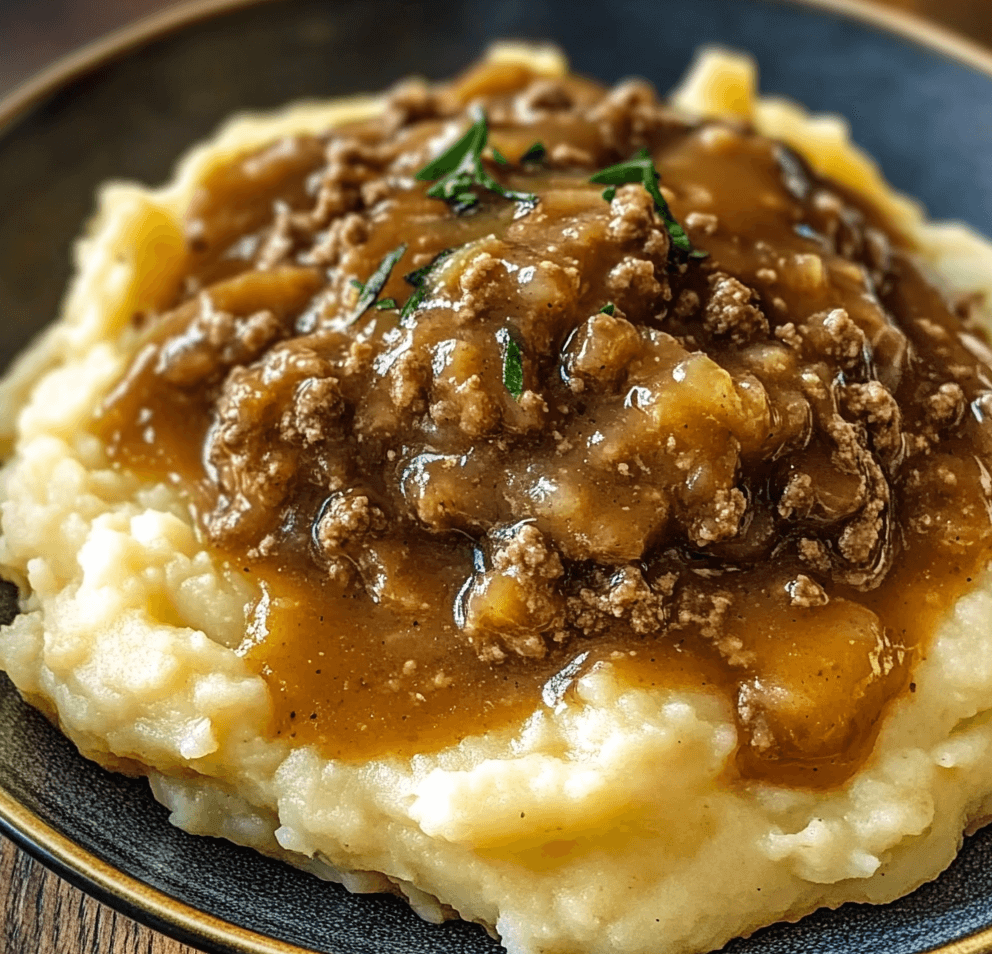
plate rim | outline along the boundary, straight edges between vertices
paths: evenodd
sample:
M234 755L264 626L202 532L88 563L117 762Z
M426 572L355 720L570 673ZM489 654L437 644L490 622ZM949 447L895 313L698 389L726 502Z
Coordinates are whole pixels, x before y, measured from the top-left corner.
M29 810L0 784L0 832L21 850L78 889L119 912L177 941L218 954L320 954L313 949L285 942L249 928L242 927L178 899L99 858ZM61 56L52 63L24 80L0 98L0 137L6 137L37 107L65 86L145 45L194 25L239 10L287 0L186 0L132 22ZM912 12L888 7L869 6L866 0L764 0L779 6L798 7L831 14L893 36L992 78L992 51L944 26L935 24ZM928 950L927 954L988 954L992 949L992 923L970 935Z
M236 9L277 2L281 0L182 0L177 4L134 21L65 54L46 67L25 79L0 98L0 135L6 134L33 107L64 85L152 40L162 38L196 23L217 17ZM872 26L992 77L992 50L946 27L929 21L910 11L867 4L869 0L766 0L779 5L806 7Z
M42 865L80 890L117 911L177 941L223 954L232 951L242 954L300 954L314 949L287 943L225 920L177 899L101 859L43 820L0 785L0 833Z

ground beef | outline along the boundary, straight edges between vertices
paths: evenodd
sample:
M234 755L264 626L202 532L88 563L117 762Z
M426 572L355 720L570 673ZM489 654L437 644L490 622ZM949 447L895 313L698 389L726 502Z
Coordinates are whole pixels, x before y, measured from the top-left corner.
M608 629L619 620L625 621L635 633L643 634L653 632L664 626L670 615L669 604L676 578L674 574L666 574L649 585L638 567L626 566L609 575L600 569L576 595L568 597L567 615L570 625L586 636L596 635Z
M960 319L919 274L876 210L813 173L796 154L740 125L687 121L639 81L605 91L586 81L535 77L490 89L479 73L444 88L409 82L391 91L384 116L325 135L284 140L216 171L197 193L187 220L190 272L174 308L151 323L132 367L103 410L110 456L187 481L205 536L246 565L270 567L386 660L382 684L429 710L433 694L501 667L516 685L566 669L579 656L589 664L673 647L716 665L733 692L750 750L769 758L785 718L771 689L786 664L757 635L801 625L798 641L837 629L830 614L860 607L841 624L888 632L876 613L902 613L889 589L921 560L959 560L990 542L987 389L982 346L961 334ZM448 203L415 176L476 124L483 108L491 144L476 160L487 176L462 182ZM646 148L660 177L653 183L639 172L608 188L590 176ZM787 665L817 654L810 644Z
M368 496L354 493L338 493L329 498L317 520L314 528L316 541L322 550L332 556L343 550L346 545L360 542L362 537L370 531L382 532L386 525L386 520L381 510L370 503Z
M756 297L754 291L735 278L724 273L717 272L709 275L710 297L705 309L703 324L706 330L714 336L725 337L737 345L743 345L757 337L767 337L769 330L768 322L763 313L751 300Z
M794 580L785 585L791 605L805 608L824 605L829 602L829 596L821 586L805 574L797 574Z
M529 657L541 657L547 652L543 635L561 626L563 601L552 585L564 572L558 555L535 526L525 523L490 534L491 546L490 567L477 576L465 597L463 629L481 658L498 662L510 652Z

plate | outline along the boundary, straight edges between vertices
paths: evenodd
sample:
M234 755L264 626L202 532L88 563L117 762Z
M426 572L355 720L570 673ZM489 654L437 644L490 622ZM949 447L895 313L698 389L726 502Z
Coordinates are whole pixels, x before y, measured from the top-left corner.
M296 98L379 90L410 72L445 78L470 63L490 41L503 36L557 41L578 70L608 82L637 73L666 91L677 81L697 45L715 43L752 51L760 64L763 91L791 96L817 111L838 111L849 117L856 141L872 152L896 187L921 198L935 218L959 218L992 236L992 56L907 17L868 12L849 0L788 3L771 0L505 0L453 0L442 7L424 0L216 0L170 11L63 61L0 105L0 368L54 315L68 275L71 243L92 210L94 189L109 177L164 181L178 155L236 109L273 107ZM77 886L157 929L211 952L374 954L495 954L501 949L479 927L462 923L428 925L390 896L359 896L217 839L194 838L172 827L142 781L110 775L84 759L0 677L0 829ZM851 904L730 943L733 954L835 954L863 949L909 954L933 950L970 954L992 948L992 828L968 839L960 856L939 880L884 908ZM15 611L10 588L0 591L0 621Z

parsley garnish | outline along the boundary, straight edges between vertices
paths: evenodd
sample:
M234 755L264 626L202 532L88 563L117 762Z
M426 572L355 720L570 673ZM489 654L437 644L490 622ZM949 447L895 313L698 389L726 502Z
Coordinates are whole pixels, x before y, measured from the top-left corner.
M421 286L424 280L427 276L439 263L452 254L457 249L453 247L442 250L432 260L422 267L408 273L403 276L405 282L416 288Z
M346 321L347 325L353 324L373 304L387 282L394 267L406 252L408 246L404 243L385 256L375 271L363 285L353 279L350 283L361 288L361 293L355 306Z
M615 187L622 184L640 182L652 197L656 210L663 220L671 240L672 247L691 258L698 259L707 257L707 252L694 249L684 229L675 219L658 185L660 176L655 168L649 152L645 147L628 160L611 166L593 175L589 182L606 184L614 188L605 190L603 194L604 198L611 200L616 191Z
M608 186L602 193L602 198L608 202L612 202L615 197L617 190L617 186Z
M409 317L419 306L425 296L426 290L426 286L422 285L415 289L404 304L400 312L400 318L401 322Z
M492 155L494 160L501 165L505 165L509 164L509 160L493 145L491 148Z
M475 185L527 206L527 212L537 204L536 194L519 192L507 189L489 175L482 164L482 152L486 145L488 137L488 128L486 118L480 107L473 110L475 121L466 133L447 150L418 172L416 178L422 181L435 181L434 185L426 191L429 197L441 199L448 202L454 212L459 215L477 205L478 197L472 189Z
M457 249L449 248L440 252L427 264L404 275L404 281L414 287L414 291L403 305L400 314L401 321L409 317L421 303L426 294L426 279L433 269L442 261L451 255Z
M615 306L613 302L607 302L599 311L600 314L605 314L613 317L615 310Z
M375 304L375 308L379 310L397 309L397 301L393 298L385 298L378 300Z
M546 147L539 140L530 146L519 159L521 164L543 162L546 157L547 153Z
M524 389L522 353L519 346L508 330L503 329L497 333L497 339L503 347L503 383L515 400L519 400Z

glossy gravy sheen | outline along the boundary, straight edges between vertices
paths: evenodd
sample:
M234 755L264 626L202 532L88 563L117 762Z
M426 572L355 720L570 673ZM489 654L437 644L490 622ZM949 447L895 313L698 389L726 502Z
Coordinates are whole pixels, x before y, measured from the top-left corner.
M272 731L347 760L435 751L472 734L513 726L541 705L554 707L591 666L610 665L631 684L722 693L742 732L737 764L742 775L816 787L841 782L867 757L885 708L905 690L936 623L989 561L992 507L989 372L963 306L946 302L923 276L908 244L866 202L815 176L797 155L746 128L677 118L640 83L607 91L581 79L546 81L521 68L489 65L439 90L408 85L393 93L384 117L315 138L290 139L222 168L204 183L188 215L189 278L173 310L146 323L131 370L109 397L94 424L118 466L182 487L211 543L259 587L241 651L272 688L277 714ZM485 167L503 186L539 197L533 210L479 187L474 207L460 215L412 176L473 122L464 105L480 96L502 164L485 152ZM648 146L673 213L706 259L679 256L641 185L622 185L611 202L588 177ZM405 249L370 309L355 317L358 288L401 243ZM404 319L399 310L415 290L406 276L453 249L425 278L423 303ZM523 391L515 396L506 384L509 338L522 355ZM539 162L521 160L535 140L547 150Z

